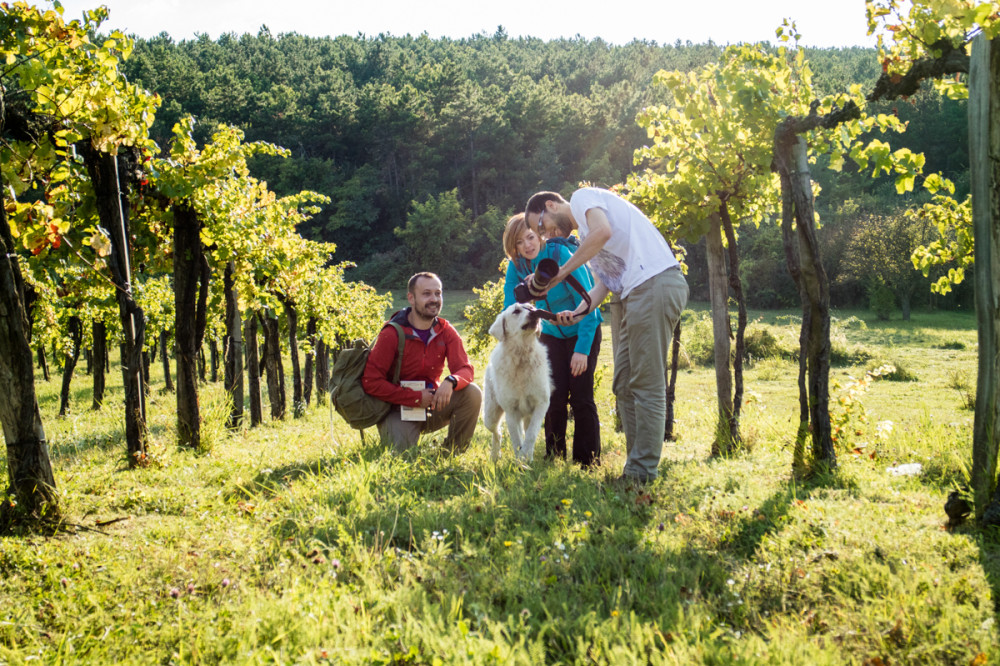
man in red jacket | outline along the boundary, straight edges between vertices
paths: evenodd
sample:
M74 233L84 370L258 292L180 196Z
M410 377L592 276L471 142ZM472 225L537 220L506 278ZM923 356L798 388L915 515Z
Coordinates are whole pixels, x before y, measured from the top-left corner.
M450 426L443 446L454 451L464 450L471 440L480 411L482 396L481 389L473 383L474 371L458 333L448 321L438 316L443 303L442 284L438 276L428 272L420 272L409 279L407 298L410 306L396 313L390 320L400 325L406 336L399 382L416 381L422 384L422 389L409 388L392 383L398 345L397 329L388 325L383 327L369 355L362 382L365 392L395 406L377 427L382 441L391 441L399 452L416 444L422 432L432 432ZM400 407L418 409L404 409L408 417L425 415L425 420L404 420ZM450 374L439 383L446 359Z

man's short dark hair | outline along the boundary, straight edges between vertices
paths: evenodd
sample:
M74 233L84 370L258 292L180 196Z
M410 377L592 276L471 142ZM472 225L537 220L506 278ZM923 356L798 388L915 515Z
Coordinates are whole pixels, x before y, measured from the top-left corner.
M553 201L557 203L566 203L565 199L559 194L555 192L545 191L541 191L531 196L526 205L525 214L539 214L544 210L546 201Z
M424 278L436 279L440 282L442 282L440 278L437 274L431 272L423 271L415 274L408 280L408 293L415 293L416 284L419 279Z

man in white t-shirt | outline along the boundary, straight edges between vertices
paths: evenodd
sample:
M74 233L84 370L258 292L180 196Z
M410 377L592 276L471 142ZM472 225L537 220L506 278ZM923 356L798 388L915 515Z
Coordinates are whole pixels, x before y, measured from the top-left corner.
M577 229L582 243L547 286L551 288L581 265L587 262L595 278L595 286L590 292L592 309L597 307L612 292L621 298L623 313L619 345L615 353L613 388L625 430L628 455L623 472L623 479L645 483L656 477L661 454L666 415L665 372L671 335L687 302L689 289L678 262L666 241L648 218L633 204L604 189L583 188L576 191L568 202L556 192L538 192L529 199L525 212L527 223L546 237L565 236ZM558 313L557 324L567 325L590 310L584 300L576 310Z

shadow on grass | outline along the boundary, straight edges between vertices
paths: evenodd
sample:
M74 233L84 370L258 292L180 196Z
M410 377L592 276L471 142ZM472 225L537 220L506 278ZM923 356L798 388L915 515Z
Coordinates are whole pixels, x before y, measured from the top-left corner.
M330 475L330 485L311 484L308 499L291 501L268 528L275 543L303 558L303 566L319 552L329 559L352 563L337 570L338 583L408 589L434 605L459 598L469 618L487 618L513 628L544 646L546 662L572 661L609 630L634 619L666 637L680 625L693 602L725 624L732 571L755 557L765 539L782 531L797 500L805 500L827 489L844 487L836 476L821 477L804 484L785 481L752 513L738 520L733 537L713 547L658 536L665 528L656 526L671 498L671 484L684 482L681 469L669 471L647 491L623 488L570 465L540 461L527 470L506 458L498 465L475 466L432 449L395 456L384 447L371 445L336 455L259 473L249 491L277 497L299 478ZM354 478L347 482L335 473L350 470Z
M1000 528L993 527L989 529L986 533L982 534L979 551L980 561L992 592L994 617L1000 622Z
M255 495L274 496L279 494L297 480L307 476L318 476L361 463L371 464L386 454L389 448L377 442L354 450L346 455L330 456L316 460L289 464L277 468L264 470L257 474L248 486L234 489L225 494L227 498L244 498Z
M790 510L795 502L803 502L811 498L815 493L831 489L838 489L843 487L836 475L824 475L803 481L786 480L780 488L762 503L755 512L740 519L740 527L728 543L727 551L740 558L748 560L753 557L766 537L780 532Z

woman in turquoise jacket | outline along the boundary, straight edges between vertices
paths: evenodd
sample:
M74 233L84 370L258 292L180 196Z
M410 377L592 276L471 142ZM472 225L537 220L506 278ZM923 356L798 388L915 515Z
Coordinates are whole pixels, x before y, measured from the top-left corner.
M544 424L547 457L566 457L566 431L569 406L573 411L575 425L572 460L586 467L598 464L601 449L598 414L594 398L594 375L601 342L601 313L597 308L573 326L561 327L547 320L542 323L541 343L547 348L553 380L553 389ZM554 259L561 267L575 251L575 238L555 238L545 242L527 225L523 214L517 214L508 221L503 236L504 250L509 259L504 289L504 309L516 302L513 288L529 274L533 273L539 261L546 258ZM583 298L566 281L548 292L544 298L535 302L536 307L555 313L576 308ZM582 266L572 273L586 292L593 286L593 280L586 266Z

